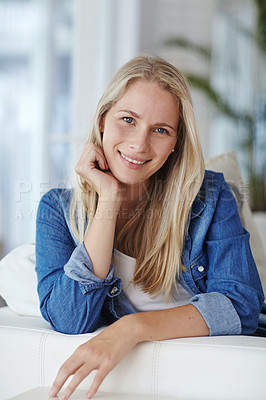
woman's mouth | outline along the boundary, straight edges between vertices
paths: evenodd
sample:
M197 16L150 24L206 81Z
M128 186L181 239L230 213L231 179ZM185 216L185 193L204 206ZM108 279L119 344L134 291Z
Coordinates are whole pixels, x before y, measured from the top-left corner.
M122 158L131 163L138 165L142 165L146 163L146 162L150 160L141 160L133 159L127 156L121 152L119 152Z

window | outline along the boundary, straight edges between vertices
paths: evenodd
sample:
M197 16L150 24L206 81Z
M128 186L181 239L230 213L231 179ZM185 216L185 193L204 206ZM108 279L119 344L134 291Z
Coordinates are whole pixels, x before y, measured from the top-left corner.
M72 86L73 0L0 0L0 96L2 101L0 111L0 239L5 253L23 241L32 243L35 239L35 218L37 205L41 195L54 185L58 186L65 178L69 165L69 147L71 128L71 90Z

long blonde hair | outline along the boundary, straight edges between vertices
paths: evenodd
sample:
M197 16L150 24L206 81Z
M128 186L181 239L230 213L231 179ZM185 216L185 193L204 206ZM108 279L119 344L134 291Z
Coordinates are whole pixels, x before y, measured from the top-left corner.
M180 271L184 268L182 262L182 254L185 236L192 204L200 188L204 175L204 162L190 93L185 78L179 70L164 60L157 57L139 56L126 63L113 77L99 102L94 118L88 140L101 147L102 141L100 130L101 121L114 104L121 98L131 83L139 79L154 82L175 96L179 105L179 123L177 139L175 150L168 158L163 167L150 178L148 189L149 195L141 204L137 212L133 213L116 238L116 247L127 254L136 258L136 267L132 282L141 285L143 291L155 296L165 292L165 302L174 292ZM84 239L85 234L91 223L97 208L98 195L82 178L78 177L78 184L73 193L70 209L71 228L80 242Z

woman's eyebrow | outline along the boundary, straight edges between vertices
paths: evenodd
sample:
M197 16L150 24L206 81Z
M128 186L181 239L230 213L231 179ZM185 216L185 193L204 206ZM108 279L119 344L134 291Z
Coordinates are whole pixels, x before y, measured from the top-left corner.
M124 112L128 113L137 118L141 118L141 116L135 112L127 109L121 109L123 110L118 110L118 112ZM174 131L176 131L176 129L172 126L164 122L156 122L154 125L166 126L173 130Z
M128 113L137 118L141 118L141 116L135 112L127 109L121 109L123 110L118 110L118 112L124 112Z
M172 126L164 122L158 122L154 125L161 126L165 126L171 129L176 132L176 129Z

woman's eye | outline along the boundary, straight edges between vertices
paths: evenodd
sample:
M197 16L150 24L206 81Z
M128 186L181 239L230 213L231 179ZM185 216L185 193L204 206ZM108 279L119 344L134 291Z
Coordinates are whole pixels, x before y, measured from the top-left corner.
M128 123L131 124L133 122L133 118L131 117L124 117L123 120Z
M155 130L155 131L161 134L169 134L169 132L164 128L158 128L156 129Z

